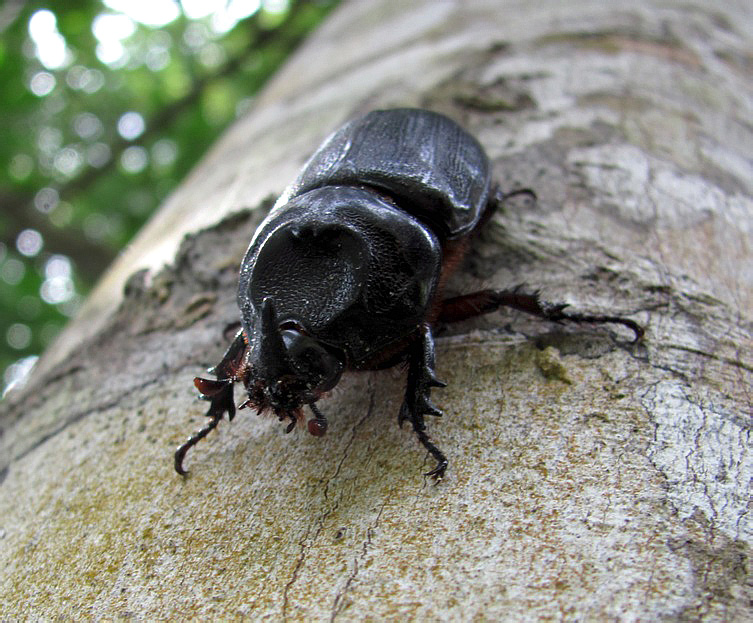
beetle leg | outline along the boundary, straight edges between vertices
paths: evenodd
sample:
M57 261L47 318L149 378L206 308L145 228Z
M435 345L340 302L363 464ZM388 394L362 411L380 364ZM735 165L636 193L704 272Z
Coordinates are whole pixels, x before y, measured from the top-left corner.
M183 444L177 449L174 455L174 465L175 469L180 475L184 475L188 473L183 467L182 464L185 456L188 450L211 432L217 425L221 419L222 415L217 416L213 416L209 423L204 427L195 433Z
M442 322L455 322L495 311L502 307L508 307L531 314L550 321L559 322L594 323L611 323L620 324L632 330L635 335L633 342L639 341L644 333L644 329L632 320L617 316L605 315L588 315L564 311L568 304L555 304L540 300L539 291L529 294L522 291L522 285L508 290L484 290L444 300L438 319Z
M487 204L475 229L481 229L504 204L508 200L516 197L525 196L530 203L535 205L538 199L536 194L531 188L520 188L504 193L497 184L492 189Z
M208 371L215 375L218 380L234 380L238 371L242 366L247 347L244 335L243 330L239 329L235 335L231 343L220 362Z
M233 386L237 372L241 368L246 349L246 343L243 336L243 331L239 330L230 346L227 350L219 364L209 371L217 376L216 380L198 377L194 378L194 384L201 394L202 399L210 401L210 406L205 416L211 418L209 423L191 436L185 443L178 447L174 455L174 468L181 476L187 473L182 464L187 451L205 437L215 428L226 412L231 422L235 414L235 406L233 400Z
M437 482L441 481L447 468L448 462L444 454L434 445L425 431L424 415L442 416L442 412L430 400L431 387L445 387L445 383L436 378L434 368L434 344L432 332L428 324L423 324L420 329L418 339L409 354L409 368L405 398L399 413L398 420L400 426L407 418L411 422L413 429L422 445L427 449L437 462L436 467L424 475L432 476Z

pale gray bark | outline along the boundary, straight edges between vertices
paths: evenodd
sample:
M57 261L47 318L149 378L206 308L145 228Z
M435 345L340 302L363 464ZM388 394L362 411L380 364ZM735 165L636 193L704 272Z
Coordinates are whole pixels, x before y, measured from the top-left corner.
M750 498L753 263L753 97L751 41L753 18L746 3L610 2L457 2L347 1L289 62L245 116L222 138L104 279L79 318L42 362L27 388L2 404L4 479L0 488L0 603L3 617L169 618L507 620L750 620L753 595ZM505 189L525 185L538 191L538 206L510 202L488 227L451 285L453 292L526 283L583 311L628 314L648 327L644 344L630 347L622 330L555 327L513 314L497 314L456 327L438 340L438 373L450 386L434 395L447 417L428 424L451 461L447 479L435 488L419 475L430 463L410 433L395 426L403 384L400 370L348 375L325 403L331 432L320 440L298 432L285 437L278 422L242 412L188 454L189 478L173 473L172 450L204 419L190 379L219 357L225 344L220 331L237 317L234 302L235 271L255 224L321 139L347 118L373 108L419 105L450 114L478 136L495 163L495 176Z

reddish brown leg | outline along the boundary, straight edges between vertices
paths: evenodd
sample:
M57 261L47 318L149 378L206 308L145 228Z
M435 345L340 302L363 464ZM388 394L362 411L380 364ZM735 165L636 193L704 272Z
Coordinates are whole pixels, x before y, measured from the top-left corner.
M613 323L620 324L632 330L635 335L634 341L638 341L644 334L643 328L634 321L617 316L605 315L589 315L565 312L566 304L554 304L540 300L538 291L528 295L522 291L522 285L509 290L484 290L448 299L443 301L438 320L447 323L459 321L495 311L502 307L508 307L531 314L550 321L559 322L594 323Z

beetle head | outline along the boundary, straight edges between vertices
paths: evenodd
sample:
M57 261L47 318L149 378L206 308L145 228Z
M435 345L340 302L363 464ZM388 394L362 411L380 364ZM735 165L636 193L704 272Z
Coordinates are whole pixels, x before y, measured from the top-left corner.
M250 398L243 406L252 406L260 410L271 409L282 420L286 418L291 420L289 431L301 416L301 407L305 404L312 405L327 391L333 388L339 380L344 367L344 355L333 348L325 345L292 321L279 325L272 298L267 296L262 302L260 330L250 353L248 372L244 381ZM318 420L324 421L324 417L313 408ZM317 435L310 425L308 430Z

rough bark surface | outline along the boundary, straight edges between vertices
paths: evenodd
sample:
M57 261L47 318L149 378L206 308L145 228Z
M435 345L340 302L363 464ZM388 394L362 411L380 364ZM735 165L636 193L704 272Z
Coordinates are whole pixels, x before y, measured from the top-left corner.
M28 386L2 403L0 514L0 607L3 618L173 618L495 620L750 620L753 609L751 490L751 418L753 271L753 58L750 47L753 18L746 2L701 4L639 0L623 6L602 2L451 2L346 1L285 67L248 114L223 137L104 279L79 318L42 362ZM452 462L440 487L424 481L420 472L431 464L410 433L395 426L405 377L399 369L347 376L322 406L330 416L330 433L320 440L299 432L284 436L279 422L241 413L189 453L185 480L172 471L172 449L203 421L204 403L196 402L190 379L217 360L225 346L222 329L237 318L234 300L238 264L256 223L322 138L351 115L396 104L429 107L455 117L482 141L503 187L528 186L538 191L538 205L510 202L487 228L451 285L453 293L526 282L584 312L628 314L648 327L644 343L631 347L620 330L553 327L515 314L497 314L455 327L438 340L438 374L449 386L434 395L447 417L429 423L431 434Z

